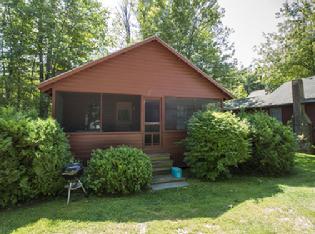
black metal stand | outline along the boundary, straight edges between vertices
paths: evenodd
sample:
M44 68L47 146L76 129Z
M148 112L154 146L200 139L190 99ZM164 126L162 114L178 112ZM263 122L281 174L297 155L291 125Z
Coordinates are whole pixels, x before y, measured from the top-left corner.
M68 189L67 205L69 204L70 200L71 192L72 190L76 190L81 188L86 195L87 193L84 187L83 186L82 182L78 179L75 181L70 181L69 185L67 185L64 187Z

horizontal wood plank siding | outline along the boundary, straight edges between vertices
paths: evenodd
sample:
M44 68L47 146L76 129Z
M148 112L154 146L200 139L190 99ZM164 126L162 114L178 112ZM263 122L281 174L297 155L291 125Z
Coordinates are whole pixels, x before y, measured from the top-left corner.
M114 93L127 94L134 94L159 97L166 96L191 97L197 97L221 99L228 97L224 93L209 81L186 64L156 41L153 41L149 43L119 56L114 59L109 60L73 75L53 84L53 88L57 90L71 91L90 92Z
M103 149L107 148L111 146L123 145L127 145L139 148L142 148L143 137L143 133L110 133L112 134L104 133L106 134L98 133L72 133L74 134L69 133L68 135L71 148L71 152L78 158L83 159L89 159L92 149Z
M143 133L104 133L106 134L98 133L69 133L68 136L71 147L71 151L77 158L85 160L90 158L91 151L98 148L103 149L107 148L111 146L123 145L128 145L139 148L143 148ZM183 166L183 154L184 150L182 146L177 143L186 137L186 132L181 131L179 132L173 131L175 132L166 132L162 133L162 148L157 151L169 152L171 154L171 158L176 166Z
M229 99L229 96L203 76L180 59L155 40L135 49L103 62L65 78L51 85L53 92L59 91L74 92L84 92L101 93L120 94L141 95L141 132L127 133L69 133L69 138L72 152L77 158L84 159L89 159L92 149L103 148L124 144L140 148L143 148L143 139L144 135L143 130L144 108L143 103L144 97L151 97L160 98L164 101L166 96L181 97L204 98L210 98L218 100ZM183 165L183 148L176 143L181 140L186 136L186 132L162 132L162 142L160 150L170 153L175 165ZM164 102L162 102L162 117L161 122L164 127Z

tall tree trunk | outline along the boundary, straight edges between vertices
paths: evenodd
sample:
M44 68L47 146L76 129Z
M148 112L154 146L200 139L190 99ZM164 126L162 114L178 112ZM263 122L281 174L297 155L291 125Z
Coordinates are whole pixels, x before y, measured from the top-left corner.
M45 80L44 61L44 56L43 49L44 45L43 34L44 32L42 22L42 16L40 16L38 20L39 20L38 25L38 49L39 69L39 81L42 82ZM47 118L48 114L48 104L46 94L45 94L41 92L40 94L39 107L39 116L42 118Z
M125 41L126 45L130 44L131 40L131 18L133 3L131 0L123 0L121 4L117 10L118 12L119 17L124 28L125 34Z
M46 94L45 94L41 92L40 94L39 107L39 116L42 118L47 118L48 114L48 105L47 98ZM41 46L40 45L39 56L39 78L40 82L43 82L45 80L44 69L43 52L43 50Z
M1 66L2 72L2 76L1 80L2 80L1 90L2 88L1 93L2 97L1 99L3 98L4 100L2 101L6 102L7 91L6 88L6 66L5 61L4 44L4 40L3 36L5 35L2 35L1 42L1 58L2 62Z

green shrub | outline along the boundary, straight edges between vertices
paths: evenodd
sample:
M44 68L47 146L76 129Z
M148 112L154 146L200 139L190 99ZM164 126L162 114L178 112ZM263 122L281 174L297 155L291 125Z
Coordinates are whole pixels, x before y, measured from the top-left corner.
M266 114L261 112L249 114L241 114L242 118L248 121L250 128L250 136L252 143L252 157L245 163L241 165L241 169L246 172L250 172L261 173L261 174L275 176L282 175L289 172L292 168L294 163L294 157L297 145L295 136L291 128L282 124L282 123Z
M1 160L0 165L0 206L4 207L34 198L52 195L63 189L64 181L60 173L63 165L71 160L68 141L65 135L55 121L51 119L44 120L38 119L32 119L18 112L16 113L11 109L2 108L0 111L0 156Z
M86 183L91 190L98 194L111 193L111 194L120 193L126 194L140 191L151 183L152 173L152 165L148 156L139 149L133 148L126 146L122 146L115 148L112 147L105 150L98 149L93 151L86 171Z
M249 154L250 146L248 138L249 131L247 123L241 120L233 114L229 112L214 112L210 110L195 113L188 122L187 137L184 141L186 151L185 154L185 161L191 169L191 172L198 178L209 180L214 180L220 176L230 176L230 167L236 166L249 158Z

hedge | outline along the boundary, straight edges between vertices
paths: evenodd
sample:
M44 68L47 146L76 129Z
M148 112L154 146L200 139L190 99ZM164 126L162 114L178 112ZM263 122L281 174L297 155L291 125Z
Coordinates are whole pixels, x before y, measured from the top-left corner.
M285 174L290 172L294 164L294 157L297 146L296 138L291 128L284 125L276 119L262 112L247 114L243 113L239 115L249 123L250 137L252 144L252 155L247 162L241 165L241 169L245 172L258 173L266 175L277 176Z
M187 136L183 143L185 146L185 161L190 168L192 173L198 178L209 180L214 180L221 176L230 176L230 168L236 166L240 163L246 161L250 156L249 129L247 123L231 112L219 112L208 110L195 113L189 121L188 123Z
M64 181L61 175L61 170L65 163L71 161L71 155L69 149L69 145L66 137L62 130L54 120L50 119L45 120L39 119L32 119L21 113L17 112L9 108L0 108L0 155L1 159L0 166L0 206L4 207L28 200L44 196L50 196L59 192L63 187Z
M87 167L85 181L90 190L91 190L97 194L126 194L140 191L146 188L151 183L152 173L152 165L148 156L139 149L126 146L120 146L115 148L112 147L104 150L100 149L93 151Z

